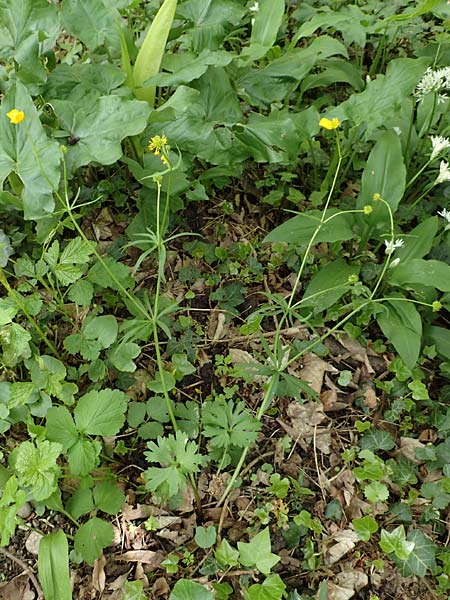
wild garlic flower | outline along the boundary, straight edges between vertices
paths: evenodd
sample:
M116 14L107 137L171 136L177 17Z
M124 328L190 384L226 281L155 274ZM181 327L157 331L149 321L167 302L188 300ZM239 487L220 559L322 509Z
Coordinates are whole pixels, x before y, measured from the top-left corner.
M256 13L259 12L259 3L260 2L256 1L249 7L249 11Z
M448 210L444 208L442 211L439 211L436 213L447 221L447 226L446 224L445 230L446 230L450 229L450 210Z
M9 258L14 252L9 239L7 235L0 228L0 267L5 267L7 264Z
M384 243L386 247L385 249L385 253L389 255L393 253L396 249L401 247L405 244L403 239L398 239L394 241L392 240L384 240Z
M444 182L449 181L450 181L450 172L449 165L446 161L442 160L440 163L440 171L438 176L435 181L434 185L437 185Z
M430 136L431 141L432 145L432 152L429 160L434 160L442 151L450 147L450 139L440 136Z
M394 258L396 259L392 260L389 266L390 269L395 268L400 262L400 258Z
M444 102L448 97L446 93L450 86L450 67L445 67L435 70L434 70L429 67L426 71L416 87L415 94L417 101L421 101L428 94L433 92L433 93L437 94L437 99L439 103Z

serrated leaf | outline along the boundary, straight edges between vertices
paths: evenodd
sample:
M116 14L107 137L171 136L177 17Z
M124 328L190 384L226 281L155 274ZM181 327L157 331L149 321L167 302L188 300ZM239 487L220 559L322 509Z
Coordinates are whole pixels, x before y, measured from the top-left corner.
M245 406L243 402L234 403L233 399L226 402L221 402L217 401L205 403L202 410L203 430L205 437L211 438L210 444L216 448L221 448L225 449L232 445L239 447L243 447L255 441L261 426L257 420Z
M251 567L255 566L262 574L269 574L273 566L281 560L280 557L271 552L271 546L269 530L268 527L260 532L248 543L238 542L238 548L240 557L240 561L244 566Z
M386 501L389 496L389 491L386 485L377 481L373 481L365 487L364 492L365 497L371 502L375 503L378 502L382 502Z
M63 450L61 445L47 440L41 441L37 440L35 445L30 441L23 442L11 453L10 460L12 467L18 476L20 484L30 489L33 497L36 501L44 500L53 494L57 486L60 469L57 463L57 459Z
M89 392L80 398L74 412L75 420L78 430L82 433L90 435L113 436L118 433L125 421L125 412L127 407L128 395L118 390L106 389L99 392L94 390Z
M71 514L73 518L78 519L82 516L89 513L94 507L94 504L91 489L87 488L78 488L72 495L67 502L66 506L66 510Z
M133 342L124 342L112 349L108 356L109 359L114 367L121 372L133 372L136 370L137 366L134 361L139 355L141 351L140 347Z
M93 565L95 560L99 558L104 548L111 544L114 538L114 532L111 524L96 517L94 517L80 527L75 535L74 542L74 550L79 553L88 564Z
M118 324L116 318L112 315L103 315L101 316L95 317L82 326L82 333L87 340L97 340L101 344L102 348L107 348L111 346L117 338L118 330Z
M74 302L80 306L89 306L91 302L93 295L93 286L91 282L82 279L77 281L69 288L68 292L68 296L70 300Z
M83 264L87 263L94 252L93 244L80 237L76 237L70 241L61 253L59 260L60 264Z
M38 555L38 567L39 579L41 583L46 600L71 600L72 598L69 569L69 555L67 539L63 531L59 530L56 532L45 536L40 540Z
M98 464L101 447L99 443L84 439L85 440L78 440L68 451L68 459L71 471L73 475L84 476L89 474Z
M63 453L65 452L78 441L78 432L75 426L72 416L66 407L53 407L48 410L46 420L47 438L51 441L61 444Z

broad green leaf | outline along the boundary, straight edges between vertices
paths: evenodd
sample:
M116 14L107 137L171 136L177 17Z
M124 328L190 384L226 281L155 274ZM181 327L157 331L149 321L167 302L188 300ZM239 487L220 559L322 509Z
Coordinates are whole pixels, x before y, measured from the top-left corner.
M45 96L48 98L55 98L69 100L72 98L80 98L88 92L97 91L98 96L112 94L114 90L120 87L125 82L125 74L117 67L111 64L79 63L78 62L71 65L65 64L59 64L50 74L45 89Z
M373 481L366 486L364 490L364 495L369 501L373 503L386 501L389 496L389 491L386 485L377 481Z
M26 89L20 82L16 82L6 93L0 108L0 187L10 173L16 173L24 185L20 196L25 218L37 220L53 212L54 208L53 191L58 188L60 176L60 151L58 143L48 138L42 125L33 102ZM25 113L25 120L16 125L10 122L6 114L14 108L21 110Z
M60 31L59 19L56 6L44 0L0 0L0 58L11 65L15 61L16 73L17 77L30 87L30 92L34 94L37 89L36 85L42 84L46 78L46 71L40 59L43 54L52 50Z
M215 544L217 536L216 528L212 525L206 527L200 526L196 527L195 536L195 541L197 545L201 548L211 548Z
M38 568L39 578L46 600L72 600L72 594L69 569L69 555L67 539L63 531L61 529L56 532L45 536L40 540L38 555Z
M77 143L67 147L66 161L68 170L72 173L79 167L94 162L104 165L112 164L121 158L122 154L121 142L125 137L139 134L145 129L150 111L149 107L146 103L127 99L117 95L110 95L96 98L87 97L75 103L70 100L52 100L52 106L63 127L70 136L78 139Z
M87 488L78 488L72 495L67 502L66 506L66 510L71 514L73 518L78 519L82 516L89 513L94 507L94 504L91 489Z
M169 597L169 600L214 600L214 595L202 585L190 580L182 579L177 581Z
M327 87L338 82L342 82L350 84L356 90L361 92L364 87L364 83L361 77L361 70L355 65L347 61L340 59L328 59L324 64L324 69L319 73L306 76L301 85L301 90L304 94L307 90L319 87Z
M157 74L160 68L161 63L171 26L174 18L177 5L177 0L164 0L149 29L142 45L137 55L133 71L134 93L139 100L145 100L153 108L155 100L155 95L156 91L155 87L146 83L149 78Z
M108 356L109 359L112 364L118 371L125 372L133 372L136 370L137 366L134 360L138 357L141 351L140 347L136 344L132 342L124 342L112 349Z
M81 40L89 49L94 50L100 46L107 45L110 53L118 56L120 51L120 39L118 29L118 23L121 24L121 18L119 12L111 6L111 2L104 2L101 0L65 0L62 4L61 18L63 25L67 32Z
M407 541L404 526L400 525L391 532L384 530L381 531L380 547L388 554L394 553L397 558L403 561L406 561L416 545L413 541Z
M82 279L75 282L69 289L67 294L70 300L80 306L89 306L91 302L93 295L93 285L91 282L84 279Z
M285 4L284 0L260 0L258 4L259 10L255 13L250 40L250 46L242 51L241 57L252 60L257 60L263 57L274 44L282 21L285 9Z
M413 303L403 299L397 301L385 301L382 306L376 308L376 319L383 333L392 344L406 365L410 368L414 367L419 356L421 344L422 332L422 320Z
M75 551L79 553L88 564L93 565L95 560L99 558L104 548L111 544L114 538L114 532L111 524L96 517L94 517L80 527L75 535L74 544Z
M229 543L225 537L220 543L215 552L214 556L218 563L223 567L229 568L237 566L239 563L239 551L232 547Z
M65 452L78 441L78 432L75 426L72 416L66 407L51 407L47 413L46 422L47 438L51 441L61 444L63 452Z
M174 54L168 56L168 60L164 64L164 72L159 73L150 79L150 83L160 86L176 86L193 81L204 75L210 66L219 67L224 67L231 63L234 57L232 53L223 50L215 51L204 49L198 56L193 53Z
M429 345L434 345L438 353L446 359L450 360L450 332L447 328L435 326L427 326L424 331L424 342Z
M305 291L300 306L303 307L313 307L314 312L320 312L330 307L350 289L349 277L352 275L357 275L359 270L357 266L350 265L343 259L338 259L331 262L319 270L317 274L312 278Z
M75 475L83 476L87 475L98 465L101 446L99 442L91 441L87 439L81 439L68 449L68 457L71 473Z
M366 205L373 206L373 212L365 218L368 228L384 226L389 222L389 214L386 206L381 202L373 203L374 194L379 194L389 205L394 214L404 193L406 180L406 169L403 162L402 148L399 136L392 130L383 133L378 139L368 158L362 177L361 190L356 206L361 209Z
M97 261L90 269L87 276L88 280L101 288L110 288L114 290L120 290L119 284L127 289L132 287L134 282L126 265L115 260L112 257L108 256L103 260L103 263Z
M406 560L403 561L394 559L398 565L403 576L408 577L412 575L423 577L426 575L427 570L433 570L436 566L435 556L436 552L436 545L418 529L413 529L407 536L408 543L413 544L413 548Z
M361 518L353 519L352 523L354 527L355 531L359 538L363 541L369 541L373 533L376 533L378 529L378 525L375 519L372 516L368 515Z
M271 574L266 578L262 584L255 584L250 586L246 594L246 600L282 600L286 587L281 578L278 574Z
M118 513L122 507L125 501L125 497L123 492L118 486L106 481L95 486L93 494L95 505L102 511L108 514L114 515Z
M124 594L120 600L147 600L147 596L144 591L144 583L140 579L135 581L126 581L124 587Z
M441 0L423 0L417 7L399 14L392 15L385 20L388 21L401 21L410 20L414 18L422 15L432 11L434 7L442 3Z
M433 245L434 238L438 230L439 223L437 215L426 219L417 225L413 230L406 234L402 233L402 238L404 241L404 245L396 250L395 257L400 259L400 263L403 264L413 259L421 259L429 253Z
M240 561L244 566L251 567L256 567L262 574L269 574L273 566L280 561L280 557L271 552L270 534L268 528L266 528L260 532L248 543L238 542L238 546L240 557Z
M339 212L335 209L331 209L327 211L327 217L333 216L333 218L326 223L321 225L322 212L318 210L309 211L295 216L276 228L264 238L263 242L284 242L299 245L307 244L314 234L317 228L321 228L315 238L315 243L326 242L332 242L352 239L354 235L353 227L354 223L354 219L353 214L342 213L335 217L333 215Z
M85 324L83 324L82 332L85 338L89 340L98 340L103 348L107 348L111 346L117 338L118 328L118 324L116 318L112 315L102 315L94 318Z
M368 82L366 88L363 92L354 94L347 100L333 110L333 116L337 116L342 121L348 118L357 125L367 123L367 137L380 127L385 127L387 118L395 125L406 101L410 96L429 63L429 58L414 59L410 58L398 58L387 63L386 74L378 74L376 79ZM389 202L389 193L385 199Z
M99 392L95 390L90 391L79 399L74 412L75 420L78 429L82 434L105 436L114 436L124 424L128 398L126 394L118 390L106 389Z
M376 429L369 429L363 436L360 442L360 447L364 449L368 449L375 452L379 450L389 450L394 449L395 443L391 434L387 431L380 430Z
M414 288L414 284L430 286L442 291L446 292L450 291L450 265L438 260L426 260L419 258L414 258L405 263L400 262L394 269L390 270L389 277L389 282L393 285L403 288Z

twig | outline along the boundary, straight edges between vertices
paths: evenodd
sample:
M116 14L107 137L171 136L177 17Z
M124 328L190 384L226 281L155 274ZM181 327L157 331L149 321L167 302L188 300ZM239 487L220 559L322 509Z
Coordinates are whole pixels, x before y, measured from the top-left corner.
M0 552L6 556L9 559L14 562L22 568L24 572L28 575L32 582L35 588L38 595L39 600L44 600L44 595L39 583L34 573L30 567L23 561L14 555L4 548L0 546Z

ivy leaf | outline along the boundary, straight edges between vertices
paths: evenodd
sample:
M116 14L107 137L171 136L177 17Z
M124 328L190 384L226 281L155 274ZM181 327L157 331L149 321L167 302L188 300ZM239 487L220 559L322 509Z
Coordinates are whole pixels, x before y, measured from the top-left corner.
M271 574L266 578L262 584L253 584L248 590L246 598L248 600L282 600L286 587L281 578L278 574Z
M60 176L60 152L58 143L48 138L41 123L35 106L25 87L18 81L13 84L5 95L0 110L0 190L4 181L11 172L16 173L24 185L20 195L26 220L39 219L53 212L54 208L53 190L58 188ZM17 125L12 124L5 114L18 106L25 114L25 122Z
M392 436L389 432L375 429L371 429L365 433L360 442L360 447L363 449L367 449L375 451L380 450L390 450L395 447L395 443Z
M200 526L196 527L195 538L194 538L197 545L201 548L210 548L215 544L217 536L216 528L212 525L206 527Z
M233 548L224 537L220 543L215 552L214 556L218 563L225 568L234 567L239 564L239 551Z
M75 535L74 544L74 548L89 565L93 565L95 560L99 558L104 548L111 544L114 538L114 532L111 524L96 517L94 517L80 527Z
M205 404L202 413L204 427L203 432L206 437L211 438L211 446L215 448L221 448L225 449L232 445L239 447L243 447L256 441L260 427L260 423L254 418L243 402L235 403L232 399L227 402L209 402Z
M75 421L78 429L82 434L105 436L113 436L118 433L125 421L125 412L127 407L128 395L118 390L106 389L101 391L92 390L80 398L74 411Z
M240 556L240 561L244 566L251 567L255 566L262 574L269 574L272 567L280 561L280 557L272 553L271 552L271 547L269 529L267 528L256 535L249 543L239 542L237 544Z
M169 597L169 600L214 600L214 595L203 586L193 581L183 579L178 581L177 581Z
M388 554L394 554L399 560L406 561L414 548L416 544L412 541L407 541L404 526L400 525L391 532L384 530L381 531L380 547Z
M60 469L56 461L62 451L61 444L48 441L49 440L41 441L37 440L35 445L29 441L23 442L10 454L10 462L13 469L17 474L20 485L31 489L31 493L34 499L38 501L45 500L56 490Z
M436 566L435 556L436 552L436 545L418 529L411 530L407 537L408 543L414 545L406 560L402 560L394 556L394 560L398 565L403 576L407 577L414 575L420 577L424 577L428 569L433 570Z

